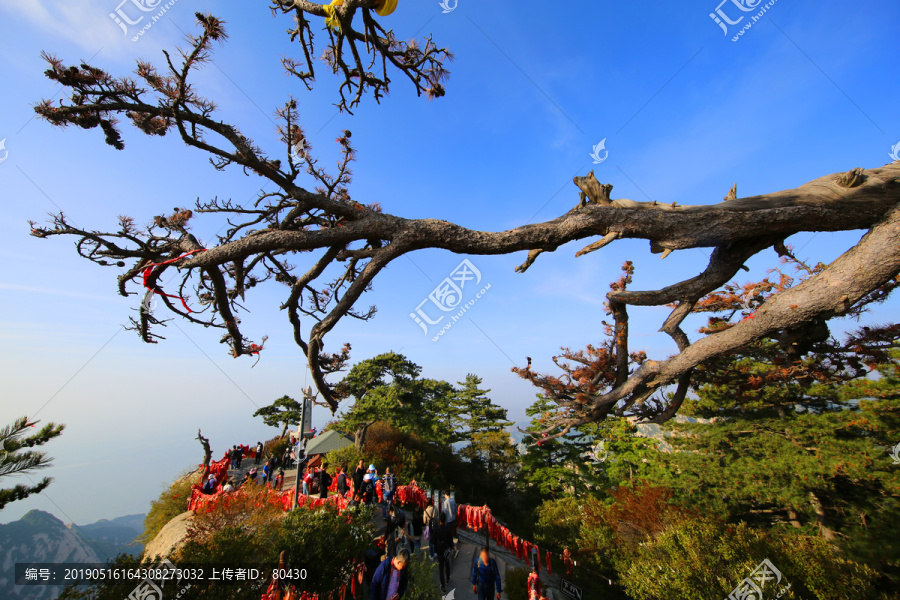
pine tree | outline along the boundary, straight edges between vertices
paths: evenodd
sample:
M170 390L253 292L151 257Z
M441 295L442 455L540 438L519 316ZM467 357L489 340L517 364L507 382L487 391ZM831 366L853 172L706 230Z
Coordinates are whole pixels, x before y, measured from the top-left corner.
M538 400L525 411L533 419L526 431L532 434L524 440L528 448L521 457L520 482L525 488L538 492L543 498L558 498L570 495L577 495L595 489L599 483L598 471L590 454L595 442L599 429L598 424L588 424L580 430L574 430L560 437L544 437L542 433L547 427L547 423L554 419L559 408L554 402L538 394Z
M271 405L260 408L252 414L254 417L258 416L262 418L266 425L274 427L283 426L279 437L285 437L288 427L292 424L299 424L302 416L302 407L301 403L286 395L274 401Z
M452 385L444 381L419 378L422 368L399 353L389 352L363 361L353 366L340 384L356 401L340 420L340 425L354 431L364 430L376 421L384 421L403 432L417 435L428 441L443 445L449 445L463 440L460 417L454 402L454 391Z
M514 423L507 419L508 413L506 409L494 404L488 396L491 390L484 390L479 387L483 380L475 374L468 374L464 382L459 382L455 397L459 412L464 415L462 419L469 432L469 440L473 440L475 435L481 433L493 433L500 432Z
M793 370L787 373L776 363L780 351L774 343L760 343L732 358L705 365L697 398L686 401L683 412L699 418L701 422L673 425L670 440L677 451L660 458L668 463L669 483L693 507L722 516L729 521L746 521L760 527L780 528L817 535L845 549L853 558L900 578L900 468L893 463L888 450L900 441L900 352L894 350L892 360L875 366L876 376L849 381L810 380Z
M26 436L26 432L35 427L38 421L29 422L27 417L23 417L0 429L0 477L20 475L25 475L50 466L52 459L44 452L31 449L45 444L61 434L66 425L51 423L47 424L34 434ZM39 493L48 487L53 478L45 477L38 483L30 485L18 484L11 488L0 488L0 509L4 508L8 503L26 498L33 494Z

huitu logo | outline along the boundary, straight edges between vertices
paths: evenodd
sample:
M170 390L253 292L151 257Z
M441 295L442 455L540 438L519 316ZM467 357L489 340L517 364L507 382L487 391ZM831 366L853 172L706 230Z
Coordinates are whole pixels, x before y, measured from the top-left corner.
M439 3L443 10L443 14L449 13L453 11L457 8L458 4L458 0L452 0L452 5L450 0L442 0Z
M155 296L155 292L149 291L145 296L141 304L140 312L143 316L144 314L149 315L153 314L157 306L158 302Z
M723 31L723 35L728 35L728 25L736 25L743 21L745 17L743 15L734 20L724 11L723 6L729 3L733 4L737 9L745 13L753 12L762 2L762 0L723 0L709 16Z
M900 141L894 146L893 146L889 155L893 161L900 161Z
M890 454L894 465L900 465L900 442L895 446L894 446Z
M607 160L609 153L605 147L606 137L597 144L592 147L592 151L589 156L593 159L593 164L600 164ZM603 152L602 158L600 153Z
M480 284L483 275L468 259L464 259L451 273L448 277L444 278L424 300L417 305L416 310L409 315L427 336L429 332L429 326L440 325L446 317L450 318L431 339L435 342L460 319L491 287L490 283L483 287L476 293L470 295L470 299L463 304L467 284L471 288ZM432 319L423 307L430 302L432 306L445 313L454 313L442 315Z
M136 19L132 19L123 9L123 6L130 3L138 10L144 13L148 13L154 11L163 0L122 0L113 12L109 14L110 18L122 29L124 35L128 36L128 25L138 25L144 18L143 14Z
M3 138L0 142L0 164L6 161L9 155L9 153L6 147L6 138Z
M164 0L122 0L113 12L108 15L122 30L125 36L129 35L129 26L140 26L140 28L130 40L136 42L179 0L169 0L163 4ZM132 15L137 15L137 18L133 18L122 8L129 4L133 5L128 9ZM149 17L145 22L145 17Z
M762 304L763 300L759 292L755 289L750 289L741 296L739 300L741 307L746 311L752 311L757 309Z
M782 583L783 575L768 558L761 562L750 575L746 578L727 596L726 600L762 600L766 598L781 598L791 587L790 582L776 589Z
M764 0L723 0L709 16L722 30L726 36L732 34L731 41L738 42L744 34L763 18L766 13L771 9L778 0L769 0L763 4ZM741 27L734 32L730 31L730 26ZM730 2L734 6L725 6ZM740 13L752 13L743 15Z
M595 464L604 463L607 459L609 453L605 446L605 440L599 440L592 448L590 452L588 452L588 458Z
M443 596L442 595L442 600L455 600L455 587L454 589L450 591L447 595Z

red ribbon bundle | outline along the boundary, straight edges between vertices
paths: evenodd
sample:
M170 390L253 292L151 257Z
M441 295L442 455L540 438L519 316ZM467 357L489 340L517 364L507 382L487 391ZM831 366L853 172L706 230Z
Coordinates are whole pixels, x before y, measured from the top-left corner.
M158 263L149 263L144 267L143 274L143 283L144 287L159 295L180 300L187 313L193 312L187 305L184 297L164 293L158 286L152 288L148 285L148 281L155 267L164 266L168 265L199 252L207 251L205 249L197 249L185 253L172 259Z
M536 558L538 572L542 570L540 549L536 545L513 534L507 527L500 524L487 506L478 507L462 504L457 508L457 522L461 527L465 527L477 532L483 529L487 529L488 535L501 547L513 552L519 560L530 563L534 554ZM544 556L547 571L552 575L551 555L550 551L545 551ZM563 559L568 571L571 575L571 559L567 557L568 549L563 555Z
M281 590L277 580L271 582L265 593L261 595L261 600L334 600L335 596L345 600L348 587L352 598L356 597L358 585L362 583L365 566L359 563L355 568L350 580L338 590L334 590L325 597L298 591L292 586L286 590ZM227 506L238 497L246 493L244 487L230 493L223 492L220 485L215 494L203 494L199 485L193 485L187 509L199 513L203 513ZM343 513L349 505L349 499L340 495L332 495L325 499L301 494L298 497L298 506L313 510L330 503L334 504L339 515ZM409 485L397 487L397 503L413 503L424 508L429 503L426 495L413 480ZM261 502L268 502L287 511L293 507L294 492L293 488L281 492L265 487L258 490L265 490L265 497ZM223 459L210 464L209 472L216 474L217 479L224 470L221 481L225 480L230 462L227 451ZM459 514L465 519L466 509L474 511L473 507L462 505ZM241 446L247 450L248 457L250 451L247 446ZM488 512L487 506L480 510ZM494 520L495 525L499 528L499 524ZM380 495L380 481L378 487Z

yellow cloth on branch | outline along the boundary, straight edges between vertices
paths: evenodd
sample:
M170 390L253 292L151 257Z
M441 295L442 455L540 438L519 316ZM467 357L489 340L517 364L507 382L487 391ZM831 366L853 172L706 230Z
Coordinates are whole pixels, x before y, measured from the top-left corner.
M340 30L340 21L336 9L344 4L344 0L332 0L331 4L323 5L326 14L326 18L325 22L328 27L334 30ZM398 4L398 0L380 0L375 6L376 13L381 16L388 16L394 12Z

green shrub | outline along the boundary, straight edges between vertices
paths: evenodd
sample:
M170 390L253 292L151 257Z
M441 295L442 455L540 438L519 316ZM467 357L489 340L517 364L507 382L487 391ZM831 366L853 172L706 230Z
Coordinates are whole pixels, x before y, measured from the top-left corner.
M509 600L528 600L527 589L527 582L530 572L526 567L507 569L504 582L504 590Z
M157 500L151 501L151 505L144 522L144 530L138 540L145 545L152 541L164 526L175 517L187 511L187 504L191 494L191 484L200 484L201 474L193 470L186 471L165 488Z
M280 461L284 454L284 453L290 444L289 440L285 438L275 438L264 443L264 454L266 457L273 456L277 457Z
M353 446L349 446L344 448L330 452L326 456L325 461L335 468L344 465L348 467L349 474L352 475L359 461L363 460L365 468L374 461L374 457L360 452Z
M437 570L435 564L421 554L411 556L409 567L409 584L402 600L437 600L443 597L438 580Z
M371 508L365 508L358 511L349 511L339 515L332 504L316 510L302 509L291 511L282 523L277 542L277 547L285 550L285 559L291 568L306 569L308 577L301 589L313 593L324 594L341 587L352 575L352 562L361 557L372 544L374 532L371 522L373 512Z

